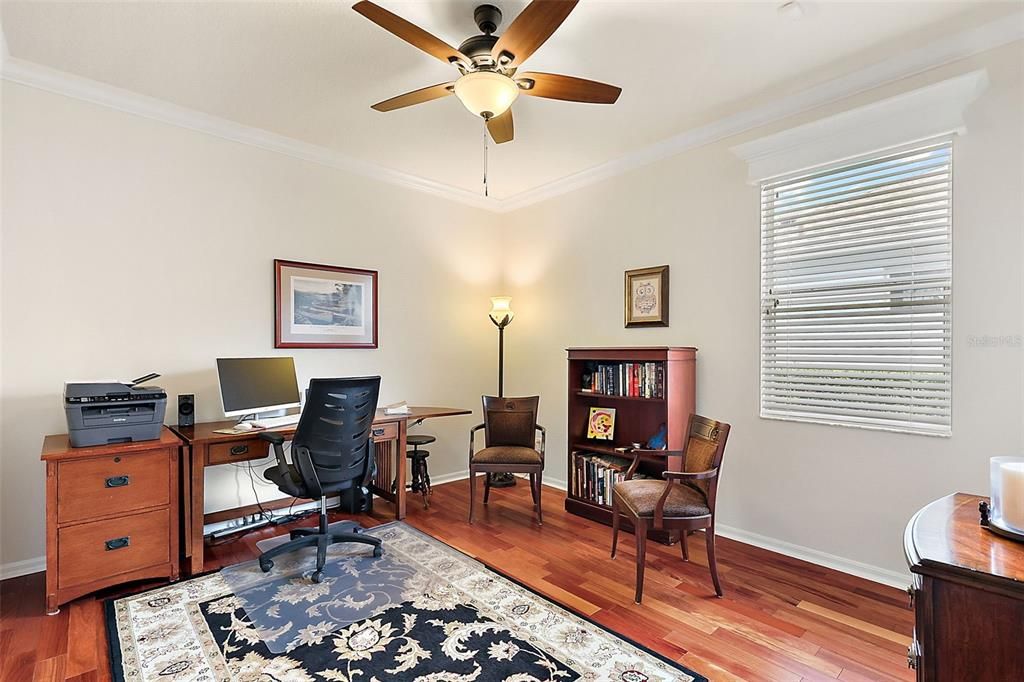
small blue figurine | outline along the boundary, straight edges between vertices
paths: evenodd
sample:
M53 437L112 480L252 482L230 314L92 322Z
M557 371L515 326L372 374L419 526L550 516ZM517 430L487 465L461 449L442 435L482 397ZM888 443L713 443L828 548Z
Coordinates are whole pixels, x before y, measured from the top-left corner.
M657 432L649 438L646 445L647 449L656 450L666 449L667 445L667 429L665 424L661 424Z

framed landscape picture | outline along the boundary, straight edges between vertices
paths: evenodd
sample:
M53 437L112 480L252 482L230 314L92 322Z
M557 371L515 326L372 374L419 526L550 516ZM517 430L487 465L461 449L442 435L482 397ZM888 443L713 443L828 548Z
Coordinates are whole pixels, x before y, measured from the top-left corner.
M640 327L669 326L669 265L625 271L625 328Z
M275 348L377 348L377 277L377 271L290 261L275 259Z

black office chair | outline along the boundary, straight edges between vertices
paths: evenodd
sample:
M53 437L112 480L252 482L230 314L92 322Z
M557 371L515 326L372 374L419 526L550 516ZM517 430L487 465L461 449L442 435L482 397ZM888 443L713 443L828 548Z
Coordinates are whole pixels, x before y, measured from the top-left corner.
M314 582L322 582L327 548L333 543L350 542L372 545L374 557L382 556L381 539L357 533L329 533L326 509L326 498L354 488L366 494L375 469L374 444L370 435L377 404L381 377L375 376L355 378L311 379L307 400L291 442L292 462L288 463L284 453L284 436L275 432L261 433L260 437L273 445L278 463L264 472L265 477L275 483L281 491L296 497L320 500L319 528L301 528L290 531L290 541L262 553L259 558L260 568L266 573L274 566L271 558L306 546L317 545L316 571L311 575Z

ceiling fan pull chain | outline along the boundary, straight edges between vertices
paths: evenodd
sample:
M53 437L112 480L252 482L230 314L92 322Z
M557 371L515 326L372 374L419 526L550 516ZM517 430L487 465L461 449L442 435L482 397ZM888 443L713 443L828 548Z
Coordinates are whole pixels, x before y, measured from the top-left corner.
M483 178L484 196L489 197L488 176L488 138L487 119L483 119Z

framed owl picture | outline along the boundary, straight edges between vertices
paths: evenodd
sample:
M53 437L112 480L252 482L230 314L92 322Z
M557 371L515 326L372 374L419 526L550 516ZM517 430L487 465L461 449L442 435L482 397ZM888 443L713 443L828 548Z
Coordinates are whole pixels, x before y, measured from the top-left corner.
M669 265L658 266L625 271L625 327L669 327Z

